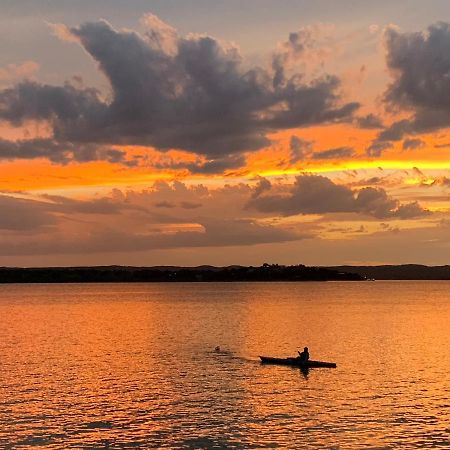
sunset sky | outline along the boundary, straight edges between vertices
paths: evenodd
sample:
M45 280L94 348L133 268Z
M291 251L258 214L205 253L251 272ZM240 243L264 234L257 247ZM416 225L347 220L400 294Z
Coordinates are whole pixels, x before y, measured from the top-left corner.
M407 2L348 0L238 0L127 0L2 0L0 7L0 266L147 265L311 264L316 265L409 263L450 264L450 4L448 0L411 0Z

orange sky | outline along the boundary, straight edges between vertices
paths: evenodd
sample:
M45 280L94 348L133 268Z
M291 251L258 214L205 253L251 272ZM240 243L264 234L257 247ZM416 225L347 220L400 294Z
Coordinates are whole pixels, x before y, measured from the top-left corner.
M48 27L39 39L54 50L54 56L35 50L29 39L29 53L18 47L18 55L0 62L0 206L3 214L0 224L0 264L68 265L78 263L223 263L296 262L282 250L286 245L309 250L304 263L343 263L361 259L360 249L367 245L366 262L408 262L399 255L400 245L419 245L421 235L438 245L418 256L420 262L445 262L450 208L450 149L448 105L438 100L449 95L447 83L432 83L424 94L420 88L440 76L424 60L435 51L434 59L443 61L450 50L449 25L409 23L407 30L387 25L388 9L375 22L349 25L340 17L326 24L317 16L276 38L265 52L238 30L245 46L180 30L155 15L147 15L135 26L112 25L91 16L91 26L81 20L68 28L64 22ZM405 46L414 31L419 34L425 53ZM133 52L116 46L137 44L145 48L140 59L132 60ZM73 61L70 74L57 66L58 57ZM326 246L339 248L345 240L346 251L327 255ZM97 42L97 28L112 40ZM412 72L404 65L410 61L422 69ZM442 44L434 50L430 35ZM392 235L398 235L399 248L392 244ZM159 59L149 58L155 51Z

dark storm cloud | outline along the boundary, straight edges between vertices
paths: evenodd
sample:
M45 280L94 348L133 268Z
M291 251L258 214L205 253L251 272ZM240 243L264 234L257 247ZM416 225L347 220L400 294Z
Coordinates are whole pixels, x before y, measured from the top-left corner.
M379 134L373 144L402 140L406 135L430 132L450 126L450 23L441 22L436 24L429 26L425 32L402 33L394 27L388 27L385 33L386 61L394 80L389 86L385 94L384 99L388 107L395 110L401 109L412 112L412 117L395 122Z
M345 186L335 184L328 178L316 175L303 175L298 177L288 193L270 193L251 199L246 206L264 213L277 213L287 216L301 214L350 213L360 213L377 218L390 219L398 218L403 219L423 216L428 213L416 203L403 205L389 196L383 188L366 187L359 190L353 190Z
M324 160L333 159L348 158L352 157L355 153L353 148L349 147L338 147L340 148L335 148L317 152L313 152L312 158L316 160Z
M358 107L357 103L342 104L338 92L341 83L337 77L328 75L306 82L300 74L280 77L276 71L259 68L244 69L243 59L237 50L207 36L180 37L175 30L153 16L147 16L144 21L149 29L145 34L115 30L105 21L84 24L70 30L93 59L109 81L111 88L110 100L106 101L96 90L77 87L71 85L53 86L27 81L0 92L0 118L15 125L23 124L25 120L43 120L49 122L53 130L55 146L73 145L86 144L94 145L133 144L153 146L161 150L177 148L206 156L211 162L191 169L208 173L221 170L231 164L244 164L244 159L226 159L243 152L257 150L269 144L266 134L274 130L347 120ZM15 157L26 158L28 154L19 152ZM108 157L120 159L119 154Z

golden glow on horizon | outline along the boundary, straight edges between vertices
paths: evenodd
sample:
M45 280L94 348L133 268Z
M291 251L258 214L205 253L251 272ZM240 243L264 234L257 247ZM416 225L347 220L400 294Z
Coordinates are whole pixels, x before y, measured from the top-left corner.
M420 136L425 143L425 147L415 150L402 150L399 143L378 158L367 158L364 150L377 135L377 131L360 129L347 124L338 124L272 133L269 137L274 142L271 147L252 153L248 153L246 166L236 170L230 169L223 174L191 174L188 170L175 168L179 165L198 162L204 158L183 151L173 150L162 153L154 149L137 146L117 146L116 149L127 152L127 159L136 158L137 166L128 166L100 161L82 163L56 164L43 159L7 161L1 162L0 191L11 191L41 192L48 191L76 191L93 192L98 189L145 187L157 181L183 180L183 182L213 185L221 185L231 182L247 181L257 176L272 177L286 176L291 177L305 172L329 174L334 172L366 170L410 170L416 167L420 170L430 170L444 172L450 170L450 149L435 149L436 142L432 136ZM313 153L341 147L354 148L355 156L349 159L321 160L312 158ZM291 160L290 140L293 135L313 143L308 155L296 162ZM403 183L410 186L433 183L434 178L427 174L422 177L412 175L404 178ZM18 129L7 129L9 133L15 132L18 139ZM445 139L446 135L440 135L439 140Z
M184 172L150 170L142 167L128 168L119 165L106 162L74 163L65 166L55 165L43 160L35 161L15 161L1 164L0 191L31 191L85 188L102 188L143 186L151 184L156 181L170 181L178 179L185 181L211 184L229 182L233 179L250 179L256 176L270 177L289 176L295 176L307 172L318 174L354 170L410 170L417 167L421 170L432 170L446 173L450 168L447 162L416 160L381 160L362 160L342 161L338 163L328 162L309 164L302 168L290 168L258 170L251 170L223 175L212 175L207 177L201 174L189 175ZM406 185L432 184L436 180L432 177L408 177L403 180Z

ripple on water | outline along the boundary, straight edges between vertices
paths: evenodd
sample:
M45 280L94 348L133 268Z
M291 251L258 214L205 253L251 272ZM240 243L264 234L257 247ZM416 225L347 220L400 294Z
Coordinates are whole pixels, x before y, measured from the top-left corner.
M441 448L450 446L449 356L450 283L435 284L430 305L426 303L427 284L390 283L320 284L242 284L146 285L0 286L0 448L44 447L49 449L152 448L306 448L378 449L401 448ZM290 355L306 342L318 358L338 362L338 369L311 370L307 376L292 368L260 365L257 354ZM417 354L427 354L427 368ZM379 354L389 354L380 362ZM213 350L220 343L221 353Z

